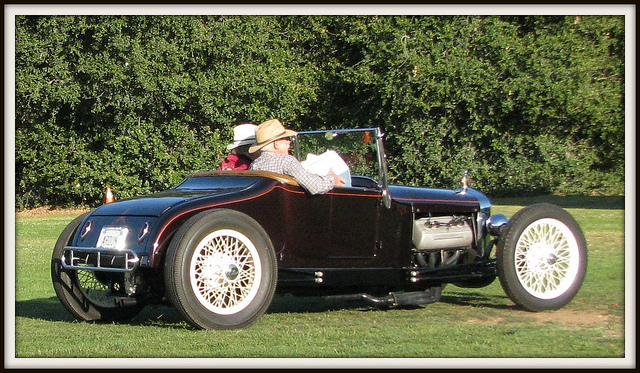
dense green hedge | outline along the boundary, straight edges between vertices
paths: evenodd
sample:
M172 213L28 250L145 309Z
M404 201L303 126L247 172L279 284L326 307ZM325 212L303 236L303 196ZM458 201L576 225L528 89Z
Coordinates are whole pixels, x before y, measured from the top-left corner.
M276 116L295 129L330 127L381 126L386 130L390 169L396 183L442 187L457 186L462 169L470 169L477 187L493 195L532 193L609 194L624 192L624 16L526 16L16 16L16 204L19 209L44 205L93 205L100 203L105 186L111 185L119 198L171 187L190 172L215 168L225 153L233 125L243 121L260 122Z

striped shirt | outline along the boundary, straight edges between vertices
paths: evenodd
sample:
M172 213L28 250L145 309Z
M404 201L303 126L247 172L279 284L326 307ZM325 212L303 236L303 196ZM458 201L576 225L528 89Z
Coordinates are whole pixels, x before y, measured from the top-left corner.
M335 182L333 177L314 174L306 170L296 158L291 155L285 154L278 154L271 152L263 151L259 157L252 162L249 169L254 170L268 171L291 176L304 188L311 194L324 194L333 188Z

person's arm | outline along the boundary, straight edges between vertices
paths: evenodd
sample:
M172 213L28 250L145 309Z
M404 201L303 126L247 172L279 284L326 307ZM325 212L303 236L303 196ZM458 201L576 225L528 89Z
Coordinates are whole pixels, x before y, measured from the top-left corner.
M346 179L341 176L334 173L333 169L330 169L328 176L329 176L333 177L334 181L334 187L342 187L346 185Z
M333 188L336 184L336 179L332 176L328 175L324 176L314 174L306 170L295 157L289 156L284 166L284 172L292 177L304 188L311 194L324 194Z

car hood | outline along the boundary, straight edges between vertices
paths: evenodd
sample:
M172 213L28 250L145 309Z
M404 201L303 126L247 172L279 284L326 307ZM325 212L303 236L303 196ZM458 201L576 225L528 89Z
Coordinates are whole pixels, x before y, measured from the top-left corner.
M450 209L450 206L454 206L458 209L473 211L489 209L491 205L488 197L475 189L469 188L462 192L462 189L453 190L416 187L398 186L390 186L389 190L392 200L404 204L410 204L415 212L434 210L434 208L444 210Z
M223 191L164 191L153 194L129 198L102 205L93 211L92 215L119 216L159 216L164 212L174 206L189 200L210 196L229 193L229 190Z
M176 206L186 204L201 199L231 202L245 195L253 193L253 191L270 188L276 183L295 183L292 178L264 171L227 171L223 172L202 172L191 175L178 185L170 189L152 194L133 197L102 205L93 211L91 215L116 216L159 216Z

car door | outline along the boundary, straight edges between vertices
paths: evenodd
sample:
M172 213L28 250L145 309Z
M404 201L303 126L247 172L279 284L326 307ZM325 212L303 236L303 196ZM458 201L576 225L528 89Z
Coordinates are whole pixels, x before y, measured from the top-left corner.
M362 264L364 259L372 259L376 257L378 213L381 203L381 192L373 188L337 188L323 195L309 195L299 187L286 186L282 191L281 207L284 220L283 231L285 244L281 256L287 266L298 267L348 267Z
M327 259L342 259L345 266L361 263L363 259L370 259L375 258L378 245L378 234L377 229L382 197L380 190L373 188L360 188L347 187L335 189L326 196L330 199L331 207L329 221L329 245L327 249Z

